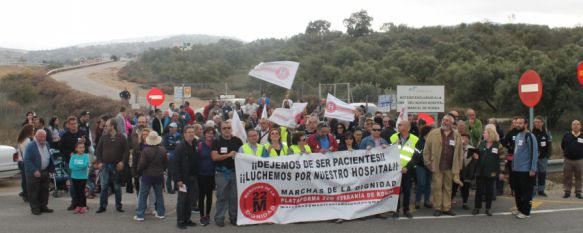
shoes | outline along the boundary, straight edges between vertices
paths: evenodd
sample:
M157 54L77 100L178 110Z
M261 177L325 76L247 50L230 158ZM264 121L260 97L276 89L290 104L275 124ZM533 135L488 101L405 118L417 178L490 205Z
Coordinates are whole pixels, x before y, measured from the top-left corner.
M80 214L86 214L84 213L88 212L88 207L81 207L80 212Z
M516 209L514 207L511 211L512 215L516 215L515 216L521 213Z
M116 207L117 212L121 212L119 213L126 212L120 207Z
M410 219L414 218L413 217L413 216L410 211L404 211L403 215L404 213L404 217L405 216Z
M177 223L177 228L184 230L187 229L187 225L184 223Z
M237 220L235 219L231 219L230 221L231 225L236 226L237 226Z
M569 198L570 197L570 193L569 192L565 192L563 196L563 198Z
M438 217L442 215L443 214L442 211L438 210L435 210L433 214L433 216Z
M224 224L226 223L217 221L216 224L218 227L223 227L226 225Z
M210 221L210 217L208 216L203 216L202 215L201 220L200 222L202 226L206 226L209 225Z
M398 209L397 211L393 213L392 218L394 219L398 219L400 217Z
M106 209L101 207L95 212L99 214L100 213L102 213L106 211Z
M581 193L577 193L576 196L577 199L583 199L583 195L582 197Z
M521 219L525 219L530 217L530 215L526 215L522 213L518 213L520 214L516 215L516 218Z
M74 214L80 214L81 207L76 207L74 211L73 210Z
M67 209L67 211L72 211L76 209L78 207L73 204L71 204Z
M163 215L161 216L156 213L155 216L155 218L161 219L165 219L165 216Z
M432 209L433 207L433 205L429 203L425 203L424 206L425 208Z
M548 197L546 193L543 191L542 192L538 192L538 195L542 197Z
M478 215L480 213L480 209L476 209L478 208L474 209L472 212L472 215Z
M493 216L493 215L490 210L491 209L486 209L485 212L487 216Z
M53 209L45 208L43 209L41 209L40 212L45 213L52 213L55 211Z
M471 209L466 205L468 204L463 204L462 207L462 209L467 210Z
M33 216L34 215L38 215L36 216L41 215L41 211L32 211Z
M190 220L186 221L184 224L187 226L192 227L196 226L196 223Z
M450 211L443 211L444 216L445 215L456 216L456 213L452 210L448 210Z
M142 217L135 216L132 218L136 221L144 221L144 218Z

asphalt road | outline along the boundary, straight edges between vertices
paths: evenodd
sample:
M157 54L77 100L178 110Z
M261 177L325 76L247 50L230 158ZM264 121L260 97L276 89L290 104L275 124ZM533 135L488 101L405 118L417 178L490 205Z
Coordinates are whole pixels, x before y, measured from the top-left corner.
M66 83L74 89L84 92L92 94L98 96L104 96L112 99L119 100L119 93L123 90L118 90L99 82L93 80L89 78L91 74L104 69L123 67L127 62L114 62L72 70L57 73L51 76L57 81L61 81Z
M482 233L513 232L582 232L583 206L583 201L575 199L561 199L559 191L550 193L550 198L536 199L534 211L531 218L523 220L515 219L508 211L513 204L511 196L501 196L493 205L495 216L489 217L484 215L472 216L469 211L462 210L458 198L454 208L459 216L434 218L431 210L425 209L414 211L415 218L411 220L402 218L398 220L390 219L386 220L380 219L355 220L342 223L322 222L282 225L231 226L228 222L224 228L219 228L212 223L207 227L197 226L187 231L218 232L248 232L252 233L271 232L285 233L310 232L326 233L331 232L337 233L350 232L418 232L422 233L437 232L445 232L449 233L460 232ZM62 233L77 232L187 232L175 228L176 213L175 215L176 195L165 194L165 204L167 212L166 219L162 220L156 219L152 216L146 216L146 222L137 222L133 220L136 199L134 194L124 194L123 200L125 213L117 213L113 206L113 195L109 201L110 205L108 211L102 214L95 214L99 199L87 200L91 211L83 215L76 215L65 210L71 200L67 197L50 198L49 207L54 209L56 213L33 216L30 212L29 206L18 197L19 181L15 180L0 181L0 232L6 233L17 232L58 232ZM199 214L194 214L192 219L198 222Z

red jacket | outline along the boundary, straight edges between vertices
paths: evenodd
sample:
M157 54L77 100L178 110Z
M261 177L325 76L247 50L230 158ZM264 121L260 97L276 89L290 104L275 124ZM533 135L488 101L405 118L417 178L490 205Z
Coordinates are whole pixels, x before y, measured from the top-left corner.
M320 142L318 139L319 134L315 134L308 137L307 142L307 143L310 147L313 153L319 153L321 148L320 146ZM338 150L338 144L334 138L332 134L328 134L328 138L331 149L328 151L334 152Z
M188 125L192 125L195 121L196 120L195 118L195 114L192 108L191 107L187 107L186 110L186 112L190 115L190 119L187 123Z

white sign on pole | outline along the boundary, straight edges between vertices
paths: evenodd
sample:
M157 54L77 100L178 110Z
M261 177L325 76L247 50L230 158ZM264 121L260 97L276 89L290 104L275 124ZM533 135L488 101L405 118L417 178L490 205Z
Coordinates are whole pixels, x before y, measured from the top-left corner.
M386 95L379 95L378 97L378 101L377 108L378 106L378 111L385 112L389 112L392 110L396 110L397 108L397 100L396 102L397 97L396 94L390 94Z
M175 101L178 100L182 100L183 98L183 87L181 86L175 86L174 89L174 97Z
M428 86L418 85L420 86L397 86L397 108L401 110L401 106L407 103L407 112L413 113L424 112L445 112L445 102L444 85Z
M330 154L313 153L308 156L302 155L293 155L274 158L264 158L238 153L235 159L238 200L238 210L237 225L244 225L266 223L284 224L298 222L321 221L335 219L355 219L396 210L400 191L401 173L399 150L395 144L385 149L379 147L368 150L343 151Z

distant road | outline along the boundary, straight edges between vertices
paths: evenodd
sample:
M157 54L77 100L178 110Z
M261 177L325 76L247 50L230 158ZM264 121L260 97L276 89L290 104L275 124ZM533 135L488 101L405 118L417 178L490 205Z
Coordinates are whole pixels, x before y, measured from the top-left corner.
M67 71L62 72L54 74L51 77L58 81L61 81L66 83L73 88L80 91L98 96L102 96L110 98L110 99L119 100L119 94L122 90L114 88L102 83L93 80L89 78L91 74L106 69L116 68L120 68L126 65L127 61L122 61L118 62L113 62L95 66L88 67Z
M120 81L117 77L117 71L127 64L127 61L119 61L117 62L113 62L61 72L51 75L51 77L58 81L65 82L74 89L97 96L103 96L115 100L119 100L119 94L125 86L132 95L130 103L135 103L136 97L140 106L144 107L148 106L145 96L148 90L140 88L138 84L124 81ZM204 106L207 102L193 97L188 100L193 108L196 109ZM175 101L174 100L172 93L166 93L166 98L165 102L161 107L166 109L167 103Z

